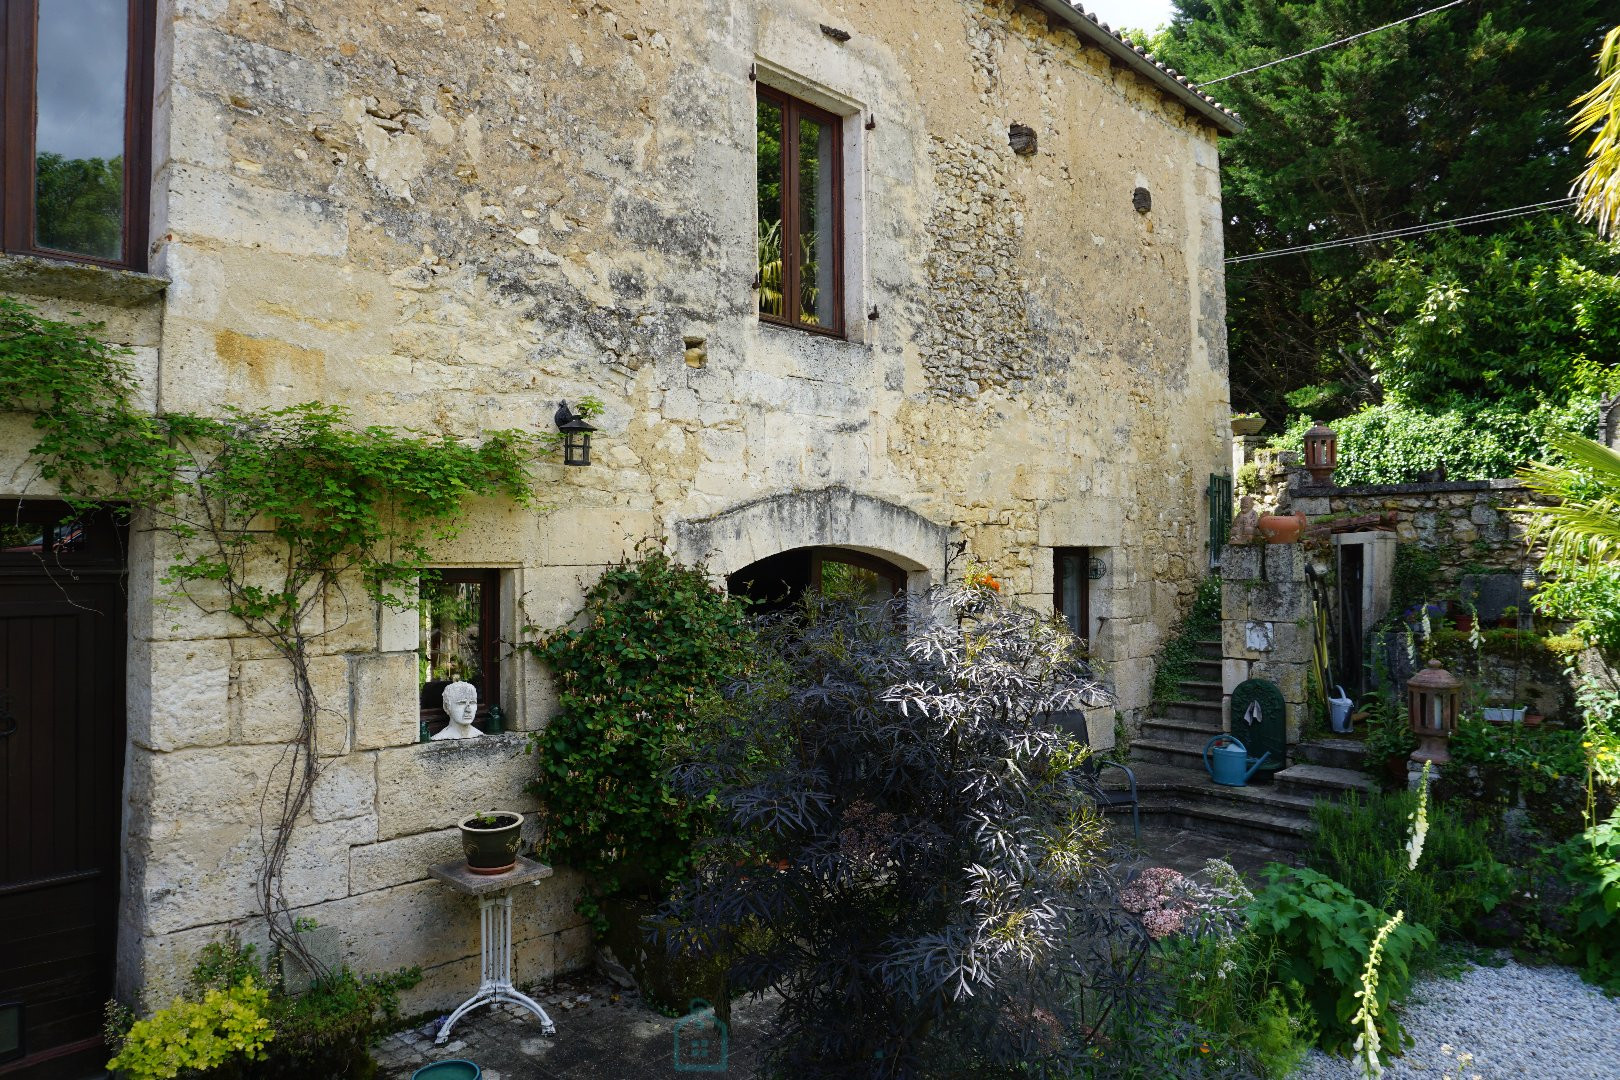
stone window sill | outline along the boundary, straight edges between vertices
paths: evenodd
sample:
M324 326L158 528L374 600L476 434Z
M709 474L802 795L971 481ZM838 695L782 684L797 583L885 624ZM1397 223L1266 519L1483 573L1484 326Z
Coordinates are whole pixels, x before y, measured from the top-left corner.
M124 308L140 306L163 294L169 284L168 279L144 273L67 260L57 260L28 255L0 254L0 293L25 296L44 296Z

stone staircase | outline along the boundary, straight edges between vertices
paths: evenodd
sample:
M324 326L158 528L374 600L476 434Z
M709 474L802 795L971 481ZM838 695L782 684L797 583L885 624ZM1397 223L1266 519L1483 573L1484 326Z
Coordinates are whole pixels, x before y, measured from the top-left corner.
M1198 657L1188 678L1179 682L1176 699L1163 703L1162 715L1145 721L1131 746L1129 766L1136 772L1143 818L1224 838L1254 843L1284 851L1299 851L1309 844L1310 810L1316 799L1340 799L1347 791L1370 791L1373 782L1362 770L1364 748L1353 739L1325 739L1291 746L1289 766L1275 774L1273 782L1234 787L1215 785L1204 768L1202 752L1209 739L1222 733L1220 641L1199 641ZM1110 784L1117 782L1114 770L1107 770Z

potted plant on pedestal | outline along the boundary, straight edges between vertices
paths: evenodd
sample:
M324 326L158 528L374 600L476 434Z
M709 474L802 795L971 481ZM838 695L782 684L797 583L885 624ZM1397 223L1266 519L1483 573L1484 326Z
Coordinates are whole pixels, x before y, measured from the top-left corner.
M515 867L521 836L522 816L515 811L492 811L470 814L458 823L469 870L481 874L496 874L508 872Z

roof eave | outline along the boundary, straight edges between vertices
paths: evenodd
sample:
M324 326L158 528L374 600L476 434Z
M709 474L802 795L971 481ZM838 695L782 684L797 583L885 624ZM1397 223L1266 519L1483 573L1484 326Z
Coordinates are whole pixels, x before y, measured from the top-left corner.
M1027 0L1072 30L1085 41L1100 49L1112 59L1141 75L1168 94L1173 99L1216 127L1221 133L1231 135L1245 130L1245 126L1237 115L1196 90L1185 77L1172 75L1168 69L1132 47L1104 28L1093 18L1064 0Z

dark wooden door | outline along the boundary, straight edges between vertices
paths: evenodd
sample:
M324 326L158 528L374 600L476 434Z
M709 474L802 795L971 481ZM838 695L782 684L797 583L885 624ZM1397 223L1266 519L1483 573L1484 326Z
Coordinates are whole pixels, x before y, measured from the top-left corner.
M7 507L0 530L0 1011L0 1023L20 1025L21 1042L0 1065L4 1080L70 1080L103 1075L98 1068L107 1055L99 1037L102 1005L111 996L120 874L120 815L125 732L124 709L125 606L121 570L121 540L112 524L99 515L59 529L60 507L29 507L37 532L33 538Z

